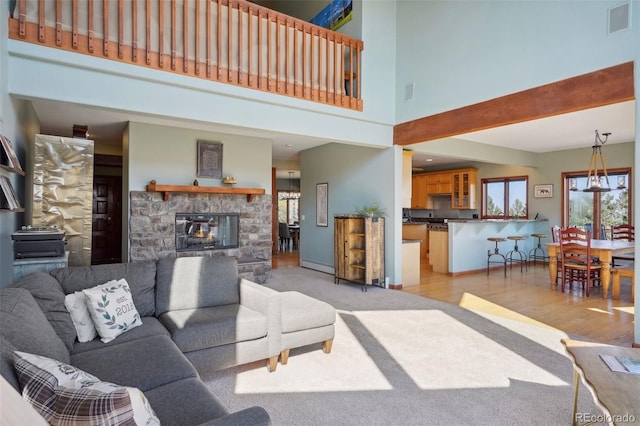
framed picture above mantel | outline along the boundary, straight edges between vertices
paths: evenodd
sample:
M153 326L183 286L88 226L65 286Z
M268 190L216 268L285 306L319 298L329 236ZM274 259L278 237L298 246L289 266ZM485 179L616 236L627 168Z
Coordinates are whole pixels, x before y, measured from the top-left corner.
M215 142L199 140L197 142L197 177L207 178L222 179L223 144L219 142Z

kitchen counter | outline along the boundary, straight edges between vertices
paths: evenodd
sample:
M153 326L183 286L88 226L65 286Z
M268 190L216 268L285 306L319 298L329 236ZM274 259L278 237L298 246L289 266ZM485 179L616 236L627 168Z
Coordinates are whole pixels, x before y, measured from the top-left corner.
M402 281L403 285L420 285L420 246L421 240L409 239L403 239L402 250Z
M448 250L449 256L448 272L453 275L465 272L486 270L487 264L487 250L495 250L495 243L488 241L488 237L500 237L505 238L517 235L526 239L518 242L519 250L528 255L531 249L537 246L537 239L530 235L534 233L543 233L549 235L548 241L551 240L549 220L513 219L502 220L504 219L488 220L474 219L470 220L449 220ZM505 254L514 248L514 241L507 240L498 244L499 252Z
M538 219L448 219L448 223L503 223L520 222L524 223L529 222L538 222L543 221Z
M428 249L428 238L427 223L404 223L403 225L402 232L403 244L405 240L411 240L416 241L420 243L420 249L419 247L420 257L418 262L426 260Z

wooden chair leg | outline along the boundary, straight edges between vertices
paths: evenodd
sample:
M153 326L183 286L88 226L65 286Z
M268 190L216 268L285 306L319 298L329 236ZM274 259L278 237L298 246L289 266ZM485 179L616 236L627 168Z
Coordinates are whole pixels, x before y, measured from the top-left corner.
M267 368L269 372L274 372L276 369L278 360L278 356L276 356L268 358L267 363Z
M612 299L617 300L621 299L620 298L620 275L618 271L619 270L613 270L612 268L611 273L611 277L612 295Z
M289 355L290 349L286 349L280 352L280 362L282 365L286 365L287 364Z
M329 353L331 352L332 348L333 339L331 339L323 342L323 351L328 354Z

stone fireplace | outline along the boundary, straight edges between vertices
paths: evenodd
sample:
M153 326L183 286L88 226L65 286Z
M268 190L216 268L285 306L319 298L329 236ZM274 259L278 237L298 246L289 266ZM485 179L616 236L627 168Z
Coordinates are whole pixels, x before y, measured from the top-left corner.
M130 192L130 220L129 225L130 261L135 262L173 256L216 256L220 255L233 256L238 258L240 276L263 284L270 275L272 254L271 217L272 198L270 194L254 196L250 203L246 195L236 194L184 193L172 193L167 201L163 201L163 194L159 192L134 191ZM236 213L239 219L237 247L211 250L176 250L176 214L190 214L213 214L226 213Z

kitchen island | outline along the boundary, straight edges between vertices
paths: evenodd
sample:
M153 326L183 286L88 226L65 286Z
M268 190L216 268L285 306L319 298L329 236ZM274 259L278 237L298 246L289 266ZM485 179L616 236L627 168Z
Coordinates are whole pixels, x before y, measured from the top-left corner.
M402 277L403 285L420 285L420 248L421 240L409 239L402 239Z
M506 239L510 236L522 236L526 239L518 242L519 250L528 256L529 251L537 246L537 238L531 237L532 233L543 233L549 235L548 239L541 242L551 241L550 225L547 219L541 220L515 219L511 220L483 220L479 219L465 220L449 219L448 224L448 274L453 275L481 271L487 269L487 250L494 251L495 243L488 241L488 237L501 237L507 240L498 244L499 252L505 254L514 249L514 241Z

